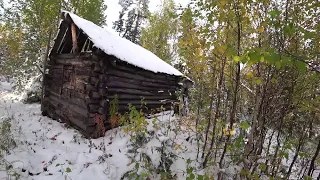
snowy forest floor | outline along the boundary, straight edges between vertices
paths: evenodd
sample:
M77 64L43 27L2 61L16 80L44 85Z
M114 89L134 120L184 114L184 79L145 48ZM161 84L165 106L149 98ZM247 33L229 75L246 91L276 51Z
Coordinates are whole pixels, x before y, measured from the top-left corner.
M104 137L90 140L85 138L76 130L68 126L41 115L40 104L24 104L19 100L21 96L14 94L10 83L0 81L0 123L6 119L10 119L11 127L11 133L13 136L15 147L4 153L4 160L10 165L8 169L0 166L0 180L11 179L18 175L20 179L35 180L54 180L61 179L82 180L93 179L97 180L102 179L118 180L125 174L135 169L137 173L141 173L142 163L141 155L146 154L149 158L151 162L150 166L156 169L161 166L160 162L163 161L159 148L164 146L163 142L172 139L171 143L165 144L166 154L169 156L171 152L175 157L170 167L171 173L175 179L186 179L190 173L190 166L200 167L196 160L197 144L195 138L195 133L182 123L169 111L158 114L154 117L147 120L148 124L146 130L149 135L143 145L137 149L137 154L133 157L130 153L134 144L132 135L125 132L123 127L117 128L107 131ZM224 173L224 179L232 179L241 171L241 165L237 166L230 164L222 170L212 165L206 172L215 176L219 171ZM282 162L285 168L291 161L294 152L289 152L289 160ZM159 174L152 174L151 179L161 179ZM193 168L196 174L203 174L204 170L197 170ZM291 175L290 179L297 179L296 171ZM298 162L293 169L302 169ZM315 180L319 170L314 171ZM137 168L137 160L141 163ZM269 179L262 175L261 179ZM172 128L180 129L178 131L172 130ZM156 129L154 125L159 126Z
M130 142L130 136L126 134L119 128L107 131L105 137L91 140L84 138L78 131L68 127L64 124L42 116L40 110L40 104L24 104L17 100L20 98L11 91L11 84L4 82L0 82L0 119L10 118L11 122L11 129L15 142L17 146L5 154L5 160L12 165L9 171L1 169L0 174L0 180L7 178L15 173L20 174L20 179L47 180L65 179L82 180L93 179L97 180L102 179L108 179L113 180L120 179L123 174L133 168L135 164L131 164L127 154ZM186 169L185 159L189 158L193 158L195 149L185 140L188 136L186 132L176 136L180 143L179 147L184 146L187 150L180 154L179 149L175 152L180 155L173 164L172 172L176 172L177 179L185 179L184 173ZM145 153L153 154L149 156L154 164L160 163L160 155L153 151L153 148L160 146L162 140L166 138L161 130L155 132L154 138L149 141L144 148ZM164 122L175 119L170 112L165 112L158 115L158 119ZM152 131L152 127L147 128Z

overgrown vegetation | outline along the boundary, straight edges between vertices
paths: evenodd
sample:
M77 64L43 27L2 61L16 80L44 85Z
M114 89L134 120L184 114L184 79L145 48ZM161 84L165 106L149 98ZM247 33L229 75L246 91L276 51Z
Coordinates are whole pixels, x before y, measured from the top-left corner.
M14 170L12 164L6 160L4 158L5 155L11 153L11 150L16 147L16 143L13 136L12 131L11 122L11 118L6 118L2 117L0 120L0 171L5 171L8 179L16 179L16 180L20 179L20 175Z
M215 179L294 179L305 179L320 178L319 168L320 164L319 160L320 142L319 138L320 120L320 76L319 43L320 39L319 5L318 1L306 1L302 0L292 1L259 0L255 1L239 0L223 0L219 1L203 0L191 0L189 5L183 9L172 2L166 0L154 14L148 10L148 1L120 1L122 8L118 19L114 24L114 28L122 36L138 44L142 45L182 71L194 81L194 88L190 90L189 103L190 113L179 120L179 125L171 121L168 126L158 123L158 119L154 119L153 128L159 130L166 127L169 131L162 133L165 138L171 132L179 133L179 128L171 128L186 125L197 146L195 159L185 160L188 165L185 176L191 179L211 178L212 173ZM98 25L103 23L104 17L102 12L105 8L101 0L90 3L77 3L73 1L11 1L9 6L1 4L0 29L2 42L0 56L0 73L13 77L30 76L41 66L41 55L45 48L49 31L57 28L58 11L61 7L76 11L81 16L90 20L97 20ZM111 110L113 128L122 122L124 129L132 137L131 154L133 170L127 173L126 177L146 179L158 173L169 179L175 176L168 170L175 158L169 150L177 144L174 138L163 140L148 130L148 124L143 113L132 106L127 114L119 116L116 108ZM140 152L152 137L158 137L160 145L156 151L162 154L160 167L150 161L150 154ZM97 16L90 16L93 10Z

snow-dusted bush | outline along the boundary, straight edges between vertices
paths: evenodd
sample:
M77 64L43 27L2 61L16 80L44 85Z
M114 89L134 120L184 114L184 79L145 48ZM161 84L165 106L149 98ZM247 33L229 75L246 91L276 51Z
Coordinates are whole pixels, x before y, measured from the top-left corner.
M41 81L42 83L42 76L41 74L39 75L34 76L29 79L24 81L22 91L21 98L20 100L25 103L29 104L39 102L41 101L41 96L42 86Z
M4 158L5 155L11 152L10 151L10 150L16 147L16 143L14 139L13 135L11 131L11 118L3 117L0 120L0 171L5 171L7 174L7 176L10 180L11 178L15 179L19 179L20 175L15 172L12 168L13 168L10 162L6 161Z
M130 111L126 114L120 117L120 121L126 125L123 128L126 133L130 134L131 139L131 143L128 147L127 155L130 160L131 169L123 175L121 179L155 179L159 178L164 179L174 179L174 174L171 170L174 162L177 158L177 155L174 150L176 146L176 140L175 136L178 130L173 123L175 122L163 122L155 116L153 119L146 120L144 113L135 109L136 107L130 106Z

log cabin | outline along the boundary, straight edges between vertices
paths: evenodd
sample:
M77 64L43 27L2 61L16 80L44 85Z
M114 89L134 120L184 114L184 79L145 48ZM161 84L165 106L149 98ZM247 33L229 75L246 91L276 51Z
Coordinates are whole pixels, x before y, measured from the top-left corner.
M109 30L98 26L72 13L66 11L62 11L61 16L61 21L57 35L49 55L49 60L45 66L45 73L43 82L42 111L43 115L47 116L53 119L69 124L80 131L84 135L89 138L97 138L103 136L106 130L113 128L110 119L115 115L110 113L111 104L116 101L116 106L117 114L123 114L129 111L129 104L137 109L149 114L163 109L170 110L175 104L179 103L178 92L185 94L193 82L176 69L159 58L154 54L140 46L120 37Z

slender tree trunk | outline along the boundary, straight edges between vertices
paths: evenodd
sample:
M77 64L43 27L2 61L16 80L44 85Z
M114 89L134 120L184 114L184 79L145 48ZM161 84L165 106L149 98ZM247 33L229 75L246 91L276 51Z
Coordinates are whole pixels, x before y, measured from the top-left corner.
M297 159L302 145L304 141L304 137L305 135L304 130L299 140L298 146L296 148L295 154L290 165L286 176L287 178L287 180L290 176L293 166L295 163ZM305 126L303 129L305 130Z
M200 146L200 142L198 128L200 127L198 127L200 119L200 111L202 96L202 85L200 85L200 91L198 99L197 111L196 128L197 145L197 159L198 161Z
M240 83L240 73L241 71L240 66L240 62L237 62L236 67L237 68L236 73L236 81L234 93L233 98L232 108L230 114L230 122L229 129L232 130L235 122L236 116L238 99L238 95ZM238 3L236 3L235 12L236 10L237 20L237 55L240 56L241 34L240 9L239 11ZM226 140L224 148L219 162L219 167L222 168L224 157L226 153L229 142L231 136L229 135ZM221 179L221 173L218 174L218 179Z
M269 140L267 149L266 154L266 159L267 157L265 164L267 166L265 172L268 172L268 168L269 168L268 164L269 160L270 149L272 141L275 131L274 129Z
M316 151L313 157L312 156L312 160L311 160L308 172L308 174L306 175L311 176L312 176L312 172L313 172L315 166L315 162L319 154L320 148L320 139L319 139ZM320 176L320 173L319 174Z
M211 149L212 150L214 144L216 133L215 134L216 130L217 120L220 116L220 106L221 102L222 84L224 76L225 59L222 61L222 65L219 77L218 89L217 94L217 101L215 111L215 115L213 123L212 134L213 132L210 145L210 150L207 154L203 163L203 167L206 167L206 165L212 153Z
M213 101L214 99L214 90L212 89L211 93L210 102L209 111L208 122L205 134L205 140L203 148L203 152L202 153L201 158L204 158L206 148L208 139L208 136L211 124L212 116ZM212 83L214 84L214 82L212 79ZM214 76L211 78L214 79Z

